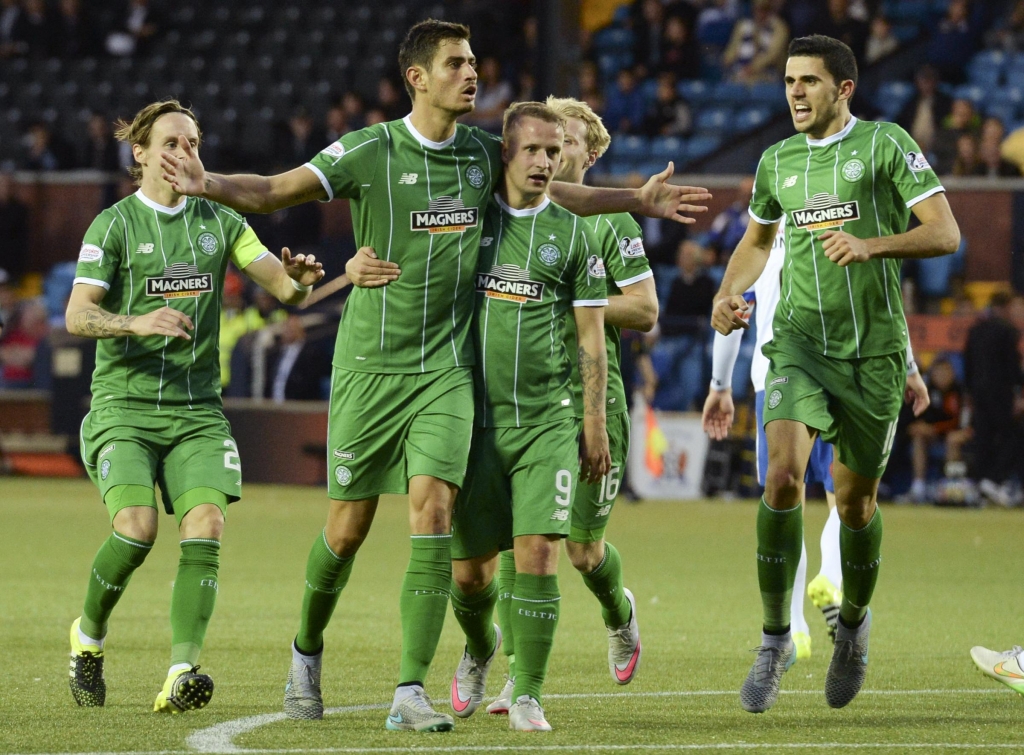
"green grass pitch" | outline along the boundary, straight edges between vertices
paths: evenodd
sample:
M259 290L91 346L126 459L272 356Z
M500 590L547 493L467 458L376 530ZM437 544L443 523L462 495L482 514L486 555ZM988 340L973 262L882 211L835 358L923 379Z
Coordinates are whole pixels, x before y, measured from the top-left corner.
M108 531L106 515L89 483L0 479L0 520L4 537L0 555L0 753L381 752L520 752L837 751L899 752L1024 751L1024 699L976 673L967 651L976 643L1004 649L1024 639L1020 583L1023 565L1021 512L886 507L883 569L875 598L870 670L864 692L845 710L829 710L821 692L831 649L819 613L807 602L815 655L786 674L779 703L767 715L749 715L741 710L737 694L759 639L759 607L754 556L754 504L718 502L618 504L608 534L623 555L626 583L636 595L645 652L641 672L628 688L612 684L606 667L606 639L596 602L563 558L563 611L543 701L555 733L529 737L507 731L507 720L478 713L448 734L420 735L385 732L383 704L390 701L398 665L399 631L397 594L408 555L405 500L384 499L326 637L323 689L327 707L342 708L319 722L293 722L278 718L310 544L323 525L327 501L322 490L248 485L244 502L231 506L222 556L219 599L200 664L217 682L212 704L198 713L163 718L150 710L167 668L170 635L168 609L178 553L172 518L164 516L159 544L134 578L112 619L107 648L108 703L104 709L77 709L67 688L67 628L80 611L91 558ZM427 686L436 701L445 703L463 642L450 615ZM811 504L806 516L811 575L816 572L825 505ZM503 659L497 660L488 689L495 695L502 685ZM237 720L271 713L248 724Z

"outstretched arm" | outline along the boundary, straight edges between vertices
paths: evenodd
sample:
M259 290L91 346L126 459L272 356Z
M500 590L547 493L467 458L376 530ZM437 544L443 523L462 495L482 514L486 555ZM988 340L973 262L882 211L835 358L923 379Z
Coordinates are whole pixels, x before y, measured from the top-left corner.
M314 284L323 278L324 274L321 263L317 262L314 255L298 255L292 257L289 248L282 248L280 261L270 254L265 255L243 268L245 274L282 303L288 305L297 305L306 300Z
M272 176L261 176L252 174L224 175L206 172L198 154L183 137L179 137L179 143L184 154L180 157L167 152L161 152L161 166L163 170L163 177L178 193L191 196L201 196L225 205L239 212L254 213L267 213L313 200L327 199L327 194L318 177L306 167L299 167L287 172Z
M674 172L674 164L670 161L666 170L650 178L644 186L639 189L598 188L556 181L550 184L548 192L554 201L577 215L588 216L621 212L633 212L650 217L671 219L684 224L691 224L697 221L684 213L700 213L708 211L706 206L694 203L706 202L712 196L705 188L673 185L667 182Z
M100 308L99 304L107 294L103 287L78 282L73 287L66 312L66 326L69 333L83 337L97 339L130 336L149 336L153 335L192 340L185 329L192 330L193 324L190 318L182 312L166 306L141 316L116 314Z
M742 315L748 310L743 295L761 275L768 260L778 227L778 223L764 224L751 218L744 235L729 261L719 292L716 296L712 316L712 325L716 331L725 335L740 328L747 329L749 324Z

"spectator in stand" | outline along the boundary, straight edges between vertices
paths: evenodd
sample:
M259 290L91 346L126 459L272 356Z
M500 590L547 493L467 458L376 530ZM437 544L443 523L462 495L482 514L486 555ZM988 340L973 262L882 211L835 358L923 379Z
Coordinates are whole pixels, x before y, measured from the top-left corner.
M942 126L935 136L932 150L935 157L935 171L941 174L951 174L958 152L958 142L963 134L976 135L980 131L981 121L972 102L965 99L955 99L953 103L949 114L944 120Z
M284 164L302 164L302 160L308 160L310 155L314 155L327 144L326 138L317 129L312 117L304 107L300 107L291 115L286 123L278 127L278 134L274 151L274 159L280 161Z
M676 80L699 79L701 74L701 59L699 46L691 31L692 27L682 16L673 14L666 20L661 60L658 66L657 71L672 73Z
M635 133L640 129L645 111L645 104L642 94L637 85L636 78L633 71L627 68L620 71L617 76L616 88L609 94L603 119L609 129L617 133Z
M669 410L684 411L690 410L704 388L703 378L706 347L710 333L709 322L716 286L704 269L705 250L696 242L687 240L680 245L677 258L678 275L672 282L666 302L660 316L660 337L652 353L652 359L659 373L658 406Z
M956 153L950 173L955 176L973 176L983 174L985 167L980 160L977 137L972 133L964 132L957 137L956 144Z
M3 273L3 285L7 284L8 276L18 279L24 271L27 257L28 239L28 207L17 199L14 194L14 180L11 172L0 172L0 269Z
M944 17L933 31L928 52L928 60L938 71L944 81L961 84L965 79L966 66L976 50L978 31L972 23L967 0L950 0Z
M705 6L699 13L697 23L697 37L702 43L718 49L723 49L728 42L735 24L739 20L741 7L739 0L713 0L709 3L701 3Z
M766 81L778 81L782 76L785 63L789 34L786 24L774 9L773 0L754 0L752 17L742 19L735 24L728 46L723 54L722 63L727 68L729 78L733 81L747 84Z
M705 245L718 257L718 264L724 265L735 249L746 230L749 219L748 209L754 186L754 176L747 176L742 179L738 187L735 201L713 219Z
M538 97L536 86L536 80L533 74L530 70L524 68L519 73L517 81L517 94L514 101L526 102L537 101Z
M365 118L366 126L369 126L388 122L387 114L380 108L375 106L367 110Z
M399 88L391 77L385 76L379 79L377 90L377 107L383 111L388 121L400 119L406 115L409 109L405 94Z
M915 75L916 94L901 110L896 119L897 124L907 130L924 152L930 153L933 148L936 136L944 120L950 113L952 106L952 98L938 89L939 79L937 70L933 66L927 65L918 69Z
M501 133L504 111L513 99L514 93L510 84L502 78L500 64L494 56L485 56L478 67L476 106L473 112L463 120L493 133Z
M1021 173L1017 166L1003 157L1001 153L1002 146L1005 136L1005 129L1001 120L995 117L988 117L982 124L979 152L981 167L979 174L989 177L1020 177Z
M979 483L979 490L986 498L1002 505L1011 505L1014 495L1006 482L1010 472L1018 463L1015 457L1019 452L1015 415L1019 407L1020 391L1024 378L1019 347L1020 334L1008 318L1011 296L1004 291L992 295L988 316L980 319L970 328L964 353L965 386L971 401L975 467L973 476Z
M1017 0L1009 14L1005 18L1003 22L987 36L986 46L992 48L1000 48L1008 52L1013 52L1024 50L1024 0Z
M685 136L690 133L692 126L692 114L689 106L677 91L673 74L665 72L658 75L655 100L648 109L642 128L643 132L649 137L664 136Z
M39 299L32 299L23 302L17 309L15 315L0 344L0 388L13 389L24 389L36 387L37 382L47 382L47 376L42 374L46 366L37 358L49 332L48 317L45 305Z
M23 0L22 12L19 16L13 35L22 43L27 54L33 57L47 57L55 53L55 30L53 20L49 13L45 0Z
M62 58L73 59L97 56L100 51L100 35L90 15L82 7L81 0L60 0L54 24L55 38L55 50Z
M106 41L106 48L108 53L115 56L124 56L145 55L148 45L158 35L163 21L150 5L149 0L128 0L115 29L108 34Z
M345 119L350 130L358 130L363 128L367 125L365 117L365 105L360 95L353 91L348 91L342 97L341 104L345 114Z
M849 46L854 53L859 65L863 66L865 50L869 34L868 23L852 14L849 0L827 0L827 11L822 20L817 26L815 31L840 40Z
M665 35L665 7L660 0L641 0L633 5L633 60L639 76L644 77L658 68L662 60L662 47Z
M943 447L944 473L947 477L962 476L946 470L950 465L963 463L962 448L969 439L971 433L969 429L962 427L962 417L965 404L962 386L957 382L955 372L950 361L943 357L934 361L929 371L927 380L931 397L930 404L920 417L911 420L907 428L907 434L911 443L913 479L909 495L912 502L921 503L928 500L927 477L929 455L932 448L938 445Z
M0 268L0 319L9 326L14 318L17 305L17 300L15 291L12 285L11 277L5 269Z
M884 15L880 14L871 19L870 32L865 46L864 61L868 66L890 55L898 49L900 45L898 38L894 35L890 21Z
M103 115L95 113L90 116L87 126L87 138L82 143L77 163L78 167L109 172L117 171L120 167L118 142L113 136L110 124Z
M24 160L24 169L34 171L46 171L65 170L74 167L74 161L66 144L60 138L53 135L49 127L41 121L30 125L24 138L26 149Z
M0 59L24 56L27 52L27 43L17 35L20 29L20 19L22 15L20 0L0 0Z
M790 0L784 3L782 12L792 37L797 38L815 33L824 19L827 11L820 0Z
M342 105L339 103L329 108L325 117L325 127L324 131L325 143L329 144L338 140L343 136L351 131L348 125L346 113Z
M583 61L580 66L578 79L580 90L580 100L588 104L595 113L603 114L605 109L604 97L600 89L597 65L592 61ZM533 101L529 99L521 99L518 101Z

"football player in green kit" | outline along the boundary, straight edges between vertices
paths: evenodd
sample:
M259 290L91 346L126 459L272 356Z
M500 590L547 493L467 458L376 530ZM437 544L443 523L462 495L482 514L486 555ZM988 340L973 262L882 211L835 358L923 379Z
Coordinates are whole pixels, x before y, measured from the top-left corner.
M324 272L314 258L282 251L281 262L268 252L238 213L212 201L183 196L164 180L160 166L160 151L179 152L182 139L196 152L202 137L194 114L173 100L143 107L130 124L121 123L116 137L130 145L137 165L130 170L140 190L98 215L84 237L66 317L71 334L98 339L91 408L81 427L81 456L109 512L113 530L93 560L83 613L71 626L70 688L79 706L103 706L106 692L103 669L108 620L134 572L143 563L157 536L158 516L154 485L159 484L165 509L176 516L182 553L171 598L172 648L168 675L153 710L174 713L205 707L213 693L213 680L196 666L217 594L220 543L228 504L241 497L241 462L220 399L219 333L222 289L229 260L284 304L298 304Z
M451 584L451 510L465 473L472 430L472 367L476 359L471 334L475 277L484 213L501 178L501 141L482 130L456 123L456 118L473 110L476 92L475 62L467 26L429 19L412 27L399 49L399 66L413 106L409 116L348 134L299 168L274 176L208 174L192 154L167 155L163 164L171 181L185 194L202 195L246 212L267 212L311 200L350 199L357 245L365 248L346 269L356 288L347 300L336 344L328 430L329 496L331 500L326 527L315 539L307 563L304 600L285 695L285 711L289 717L315 719L324 715L320 683L324 632L351 573L355 555L370 529L380 494L409 492L411 556L399 599L403 639L398 684L386 726L391 729L444 732L454 727L451 716L435 711L423 687L441 633ZM591 212L632 210L691 223L682 213L706 210L686 203L706 200L705 190L667 185L668 169L639 190L602 190L559 184L552 194L570 209Z
M475 369L475 427L466 481L456 501L453 517L453 609L468 641L453 682L451 702L456 716L470 716L482 700L488 670L503 636L491 620L498 597L498 553L511 549L515 561L505 624L516 660L516 674L509 712L510 728L520 731L552 731L541 707L541 691L561 609L557 570L561 539L570 534L573 497L580 476L591 482L602 480L610 469L606 417L607 363L603 313L607 302L606 274L597 239L587 222L552 202L545 193L558 168L564 139L563 120L554 110L539 102L514 103L506 110L503 131L504 181L486 215L476 282L475 339L478 359ZM575 320L583 410L581 435L573 400L572 370L565 339L567 314Z
M761 273L784 214L787 252L772 340L762 350L769 359L764 416L768 450L766 485L757 520L757 568L764 615L762 640L755 663L741 689L741 704L748 712L764 712L776 702L782 675L794 659L789 623L790 596L801 552L803 478L816 435L835 445L833 470L839 515L843 593L833 655L825 680L826 701L836 709L851 703L866 678L871 614L868 608L881 562L882 518L876 502L878 484L891 450L906 379L907 334L899 285L901 258L926 258L955 252L960 234L939 181L920 149L903 129L891 123L858 121L849 111L858 76L853 52L841 41L818 35L792 40L784 80L796 134L766 150L759 164L749 211L752 221L730 261L712 314L712 325L723 334L747 326L740 315L746 306L742 295ZM911 211L921 224L906 232Z
M627 685L639 670L641 655L640 636L632 593L623 587L622 564L618 551L603 538L629 452L629 417L620 368L620 327L647 332L657 323L658 303L652 272L646 258L640 227L627 212L586 218L586 223L595 231L608 275L609 304L605 311L606 346L608 358L607 419L611 461L610 473L597 482L581 481L574 490L570 532L565 541L568 557L599 602L609 641L608 663L613 682ZM611 138L601 120L586 103L574 99L549 97L546 102L565 122L565 136L556 180L581 184L585 173L609 147ZM503 649L510 663L507 683L497 698L486 707L489 714L506 714L514 701L515 660L509 616L516 565L511 551L504 551L500 558L497 611L504 638ZM567 319L567 351L575 366L577 352L573 317ZM573 375L573 394L577 418L583 420L582 391L578 374ZM453 685L453 706L457 707L458 682Z

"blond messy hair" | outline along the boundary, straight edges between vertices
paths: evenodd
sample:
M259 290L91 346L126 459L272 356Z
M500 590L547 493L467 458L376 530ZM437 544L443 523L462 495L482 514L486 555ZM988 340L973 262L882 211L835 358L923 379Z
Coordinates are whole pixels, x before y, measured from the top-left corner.
M565 123L562 117L545 103L529 101L511 103L505 111L503 118L502 138L505 143L509 144L511 134L523 119L531 117L556 125L564 130Z
M195 124L200 144L202 140L202 132L196 116L191 109L184 106L174 99L169 99L149 104L142 108L134 117L130 123L120 118L114 123L115 128L114 135L117 140L133 146L137 144L145 148L149 145L152 129L155 123L161 116L171 113L181 113L190 118ZM143 177L141 165L135 164L128 168L128 172L138 185Z
M609 149L611 137L600 116L596 114L588 104L570 97L560 98L549 96L545 104L566 121L571 118L581 120L586 125L586 148L588 152L595 152L598 159Z

